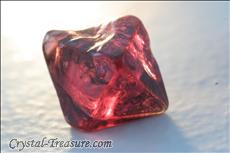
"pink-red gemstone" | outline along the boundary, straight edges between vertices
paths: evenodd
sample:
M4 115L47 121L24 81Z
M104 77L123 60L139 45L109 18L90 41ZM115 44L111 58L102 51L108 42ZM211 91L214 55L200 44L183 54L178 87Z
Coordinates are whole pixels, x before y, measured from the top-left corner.
M142 23L137 17L131 16L124 16L104 26L100 26L78 31L60 31L54 30L47 33L44 39L43 46L43 50L50 74L57 92L66 121L71 125L86 130L96 130L117 125L122 122L132 119L158 114L165 112L168 107L168 100L160 72L156 61L151 52L149 38L147 33Z

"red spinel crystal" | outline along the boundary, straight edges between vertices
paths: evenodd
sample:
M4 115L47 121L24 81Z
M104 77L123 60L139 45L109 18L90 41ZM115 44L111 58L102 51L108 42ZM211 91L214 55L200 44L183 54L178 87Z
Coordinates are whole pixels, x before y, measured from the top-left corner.
M165 112L168 106L168 100L160 72L156 61L151 53L149 37L142 23L137 17L131 16L125 16L109 23L105 26L100 26L78 31L60 31L56 30L48 32L44 38L43 49L46 62L60 101L61 107L66 120L70 125L86 130L96 130L117 125L122 122L132 119L158 114Z

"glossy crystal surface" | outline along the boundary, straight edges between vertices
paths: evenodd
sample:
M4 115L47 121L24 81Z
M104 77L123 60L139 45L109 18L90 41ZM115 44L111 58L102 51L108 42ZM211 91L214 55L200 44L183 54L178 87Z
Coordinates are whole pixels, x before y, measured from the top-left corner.
M137 17L131 16L125 16L107 24L79 31L65 31L57 30L49 31L46 35L43 42L43 51L48 68L59 98L62 110L66 120L70 125L86 130L96 130L117 125L128 120L148 116L165 112L168 106L168 101L165 89L158 65L151 52L149 37L142 23Z

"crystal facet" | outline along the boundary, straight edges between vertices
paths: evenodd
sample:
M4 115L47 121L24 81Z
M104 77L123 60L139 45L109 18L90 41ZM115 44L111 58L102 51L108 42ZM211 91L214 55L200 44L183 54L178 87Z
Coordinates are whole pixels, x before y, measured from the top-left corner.
M78 31L63 31L57 30L49 31L46 35L43 42L43 51L48 68L59 98L62 110L66 120L71 126L80 128L86 130L96 130L117 125L122 122L137 118L164 113L168 107L168 101L162 78L156 61L151 53L149 37L142 23L137 17L131 16L124 16L106 25L102 25L84 30Z

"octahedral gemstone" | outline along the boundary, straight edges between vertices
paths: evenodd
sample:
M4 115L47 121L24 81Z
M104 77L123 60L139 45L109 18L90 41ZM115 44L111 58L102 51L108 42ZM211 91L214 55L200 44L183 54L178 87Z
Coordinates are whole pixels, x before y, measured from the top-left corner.
M165 112L168 107L168 101L165 89L158 65L151 52L149 36L141 21L137 17L131 16L125 16L107 24L78 31L65 31L57 30L49 31L45 36L43 43L43 49L44 55L50 74L58 95L63 113L67 122L72 126L87 130L96 130L117 125L128 120L158 114Z

